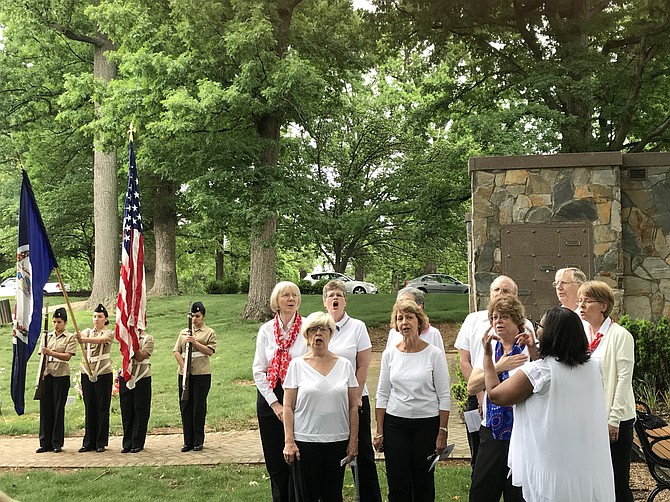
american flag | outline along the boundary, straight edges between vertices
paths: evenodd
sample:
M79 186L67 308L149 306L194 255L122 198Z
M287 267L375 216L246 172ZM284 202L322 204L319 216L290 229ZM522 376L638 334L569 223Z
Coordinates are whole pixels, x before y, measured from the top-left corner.
M140 196L138 188L137 171L132 139L129 146L129 166L128 183L124 207L122 254L119 289L117 300L116 323L115 337L120 343L120 347L123 358L123 365L122 376L127 383L130 379L130 362L135 350L139 349L139 331L145 329L146 323L146 289L144 271L144 244L140 200Z

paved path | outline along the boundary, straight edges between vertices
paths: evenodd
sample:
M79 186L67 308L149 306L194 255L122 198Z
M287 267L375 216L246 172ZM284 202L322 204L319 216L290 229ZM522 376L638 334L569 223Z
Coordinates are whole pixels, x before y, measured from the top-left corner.
M39 454L34 452L39 446L38 436L0 436L0 468L63 468L149 466L176 465L211 465L227 463L248 464L263 464L264 460L258 430L219 432L206 434L204 451L181 453L182 439L181 434L154 434L147 437L145 450L136 454L131 453L121 454L122 442L120 436L111 437L108 450L101 453L94 452L78 453L82 438L76 437L66 438L63 451L57 454L51 452ZM449 443L456 443L452 458L464 459L469 457L469 450L464 426L456 409L452 407L449 425ZM375 389L378 376L379 360L382 354L374 353L369 379L371 389ZM453 366L453 355L450 354L450 366ZM378 454L377 459L383 459L383 454ZM373 434L376 427L373 423Z

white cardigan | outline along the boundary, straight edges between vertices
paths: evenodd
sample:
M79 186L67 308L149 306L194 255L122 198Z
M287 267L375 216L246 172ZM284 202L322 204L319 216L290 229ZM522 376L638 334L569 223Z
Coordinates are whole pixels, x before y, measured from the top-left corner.
M601 362L608 424L618 428L620 422L635 418L636 414L635 400L632 383L634 364L634 341L632 335L624 328L613 321L604 337L605 349Z

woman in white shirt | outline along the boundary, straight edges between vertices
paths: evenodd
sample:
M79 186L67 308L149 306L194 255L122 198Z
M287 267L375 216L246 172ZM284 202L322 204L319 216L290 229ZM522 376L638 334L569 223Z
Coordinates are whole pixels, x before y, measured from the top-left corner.
M328 282L323 289L323 302L324 306L335 322L335 330L329 344L329 350L338 355L348 359L354 369L359 386L357 390L357 396L359 424L357 470L353 472L358 474L357 482L362 502L381 502L381 492L377 474L374 451L372 446L370 402L366 383L370 361L372 344L365 323L360 320L352 318L346 313L347 297L345 286L342 281L334 280Z
M444 352L445 351L443 339L439 330L428 322L419 336L424 341L437 347ZM425 310L425 296L424 292L417 288L409 286L399 290L397 294L396 302L404 298L411 299L415 301L420 306L422 310ZM402 335L393 326L389 332L386 347L395 346L403 340Z
M632 382L634 365L634 341L632 335L609 317L614 304L613 290L603 281L588 281L580 286L578 293L578 304L580 317L586 322L585 329L591 357L601 364L610 443L611 461L613 466L616 495L616 502L633 502L633 496L630 487L630 459L633 437L633 430L636 411Z
M284 439L284 410L283 403L284 395L283 384L290 361L306 353L305 339L300 335L302 319L298 311L301 301L300 289L294 283L287 281L276 284L270 298L270 306L275 314L274 318L261 326L258 333L255 354L252 368L257 391L257 413L262 446L266 465L270 478L273 502L289 502L290 471L283 457Z
M352 366L348 360L331 352L328 346L335 329L335 323L329 314L315 311L306 318L301 329L302 336L306 339L309 350L304 356L293 359L289 366L285 381L284 412L285 444L283 452L286 462L290 464L298 460L296 468L302 472L296 478L301 481L300 490L307 501L337 502L342 501L342 489L344 477L344 464L340 461L350 462L358 453L358 404L357 393L358 383Z
M434 472L430 468L432 454L443 452L447 444L448 424L450 405L450 380L444 352L419 337L428 323L426 315L417 303L408 299L402 299L395 303L390 324L404 337L400 343L385 350L383 354L376 398L377 433L374 438L374 446L379 451L384 451L389 489L389 498L391 502L400 500L435 501Z
M493 350L492 340L499 337L490 333L484 340L484 367L487 395L492 402L501 406L516 405L508 459L513 486L521 486L524 502L561 501L579 501L606 502L614 500L614 480L611 467L606 425L605 402L598 363L589 358L586 339L580 318L571 309L560 307L549 310L541 322L540 359L523 365L513 376L501 383L492 360Z

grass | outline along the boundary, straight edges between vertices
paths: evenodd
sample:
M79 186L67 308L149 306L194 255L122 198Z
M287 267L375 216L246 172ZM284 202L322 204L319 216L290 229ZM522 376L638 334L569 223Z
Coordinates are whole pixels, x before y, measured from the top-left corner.
M133 502L165 501L194 502L211 500L237 502L255 502L270 499L269 479L264 466L219 465L214 467L194 466L144 467L104 469L93 468L62 471L35 469L0 473L0 489L25 502L42 502L47 494L49 500L88 501L109 501L121 486L142 487L132 491ZM466 500L470 482L470 467L462 462L438 465L435 478L437 500ZM343 493L345 501L355 501L355 489L349 469L345 477ZM383 498L387 501L387 486L383 463L377 463Z
M252 379L251 366L255 349L255 340L260 323L239 320L246 301L245 295L202 295L196 298L178 297L153 298L148 301L147 331L155 337L155 349L152 358L152 409L149 429L181 428L177 390L177 367L172 351L178 333L187 323L187 311L190 300L202 300L207 308L206 324L216 330L218 341L217 353L212 357L212 387L208 400L207 426L209 430L236 430L255 427L255 389ZM0 435L37 434L39 427L39 403L32 398L38 361L35 353L28 364L26 387L25 414L19 417L14 411L9 392L12 360L11 326L4 326L0 332L5 334L6 343L0 345ZM350 296L347 310L352 316L363 320L371 327L388 325L395 296L388 294ZM426 311L433 322L460 321L467 315L468 295L428 294ZM84 402L79 398L66 408L66 434L70 436L83 435L84 421ZM112 434L119 434L122 430L118 396L112 398L110 428ZM305 295L300 310L304 315L323 308L320 295ZM80 329L91 326L91 312L77 310L75 314ZM120 353L117 346L112 348L112 359L116 369L120 367ZM78 372L79 352L70 363L73 374ZM77 397L77 390L71 386L70 395ZM71 331L74 324L70 321L67 326ZM55 301L51 298L51 310Z

